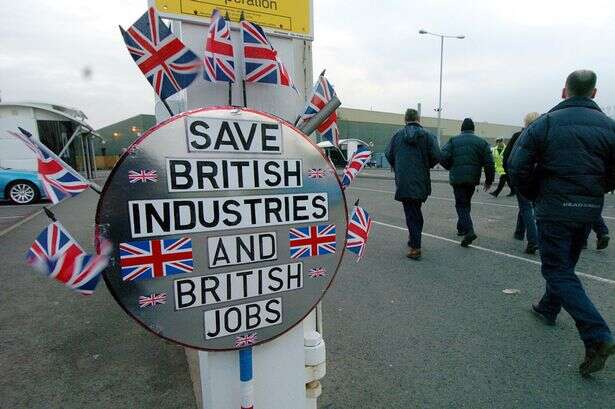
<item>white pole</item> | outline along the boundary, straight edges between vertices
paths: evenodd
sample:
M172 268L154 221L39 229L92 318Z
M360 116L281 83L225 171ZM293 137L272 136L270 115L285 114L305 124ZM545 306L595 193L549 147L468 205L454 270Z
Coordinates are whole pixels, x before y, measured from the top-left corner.
M444 36L440 36L441 42L441 53L440 66L439 89L438 115L437 124L437 136L438 144L442 147L441 134L441 125L442 103L442 92L443 70L443 56Z

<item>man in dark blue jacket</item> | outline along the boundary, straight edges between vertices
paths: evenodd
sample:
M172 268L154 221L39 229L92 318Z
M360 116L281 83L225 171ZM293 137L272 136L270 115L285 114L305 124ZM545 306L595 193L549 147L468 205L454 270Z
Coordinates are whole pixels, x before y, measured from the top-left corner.
M569 75L562 95L565 100L537 120L522 133L509 159L510 176L513 183L525 197L535 200L535 207L542 264L541 270L546 282L546 292L538 304L533 306L534 312L549 325L554 325L556 318L562 307L573 317L586 348L586 358L579 368L581 375L586 376L603 368L608 357L615 353L615 345L610 329L587 295L574 270L593 223L600 217L604 200L604 193L615 187L615 122L603 114L593 99L596 93L596 74L588 70L578 70Z
M495 167L489 144L483 139L474 134L475 127L471 118L465 118L461 127L461 134L449 140L442 150L441 164L449 171L449 181L453 187L455 199L455 205L458 216L457 231L458 236L463 236L460 246L467 247L477 238L474 230L471 215L471 201L476 186L480 184L481 174L484 169L486 179L484 188L487 192L493 183L495 175Z
M402 202L409 234L407 258L418 260L421 256L421 237L423 225L423 219L421 207L431 193L430 169L438 163L440 158L440 151L435 137L427 132L420 124L420 119L417 111L413 109L408 109L405 114L406 126L395 133L388 146L385 155L395 173L396 190L395 200Z

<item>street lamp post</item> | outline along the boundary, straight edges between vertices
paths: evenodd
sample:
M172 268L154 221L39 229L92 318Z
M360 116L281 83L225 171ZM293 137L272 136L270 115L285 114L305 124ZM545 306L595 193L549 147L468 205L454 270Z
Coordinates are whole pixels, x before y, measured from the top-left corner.
M438 144L441 145L441 124L442 102L442 92L443 70L443 60L444 52L443 54L444 43L444 39L447 38L464 39L466 35L447 35L428 32L428 31L421 29L418 34L426 34L435 36L440 38L441 48L440 68L439 87L439 96L437 112L438 113L437 128L437 136Z

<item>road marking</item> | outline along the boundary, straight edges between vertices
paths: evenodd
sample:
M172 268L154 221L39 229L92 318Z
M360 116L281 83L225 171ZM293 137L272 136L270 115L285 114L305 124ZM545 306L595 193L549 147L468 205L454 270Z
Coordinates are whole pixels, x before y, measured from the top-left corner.
M26 216L0 216L0 219L16 219L21 218Z
M487 252L509 258L523 261L540 266L541 262L531 259L483 247L475 245L470 245L471 248ZM615 285L615 280L612 280L577 271L574 272L579 276L605 283ZM461 242L433 234L423 232L422 235L428 237L459 245ZM407 228L377 221L373 221L373 223L379 225L403 231L407 231Z
M17 208L24 208L29 207L42 206L40 207L47 205L47 203L41 203L25 205L3 205L1 201L0 204L0 209ZM11 202L6 202L9 203Z
M512 205L492 203L476 201L472 201L471 203L474 204L491 206L500 207L512 208L516 209L519 207L516 205ZM378 192L379 193L386 193L393 194L396 192L391 191L367 188L351 187L349 189ZM441 197L432 195L428 198L447 201L451 202L455 202L455 200L450 198ZM615 220L615 217L607 216L602 215L604 219Z
M30 215L11 226L1 231L0 232L0 237L1 237L12 231L18 227L26 223L42 213L44 211L41 209L36 212ZM51 207L53 206L48 206Z

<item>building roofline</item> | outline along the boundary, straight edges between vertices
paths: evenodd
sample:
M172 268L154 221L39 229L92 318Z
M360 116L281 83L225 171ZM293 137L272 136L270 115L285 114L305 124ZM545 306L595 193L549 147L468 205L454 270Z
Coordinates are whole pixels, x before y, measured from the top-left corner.
M7 106L28 107L50 112L68 119L79 124L95 135L99 135L95 131L93 127L86 122L87 116L81 111L75 108L68 107L57 104L53 104L38 102L11 102L9 101L0 103L0 107Z
M384 116L395 116L401 118L401 125L403 125L403 113L398 113L363 109L343 106L339 108L340 112L340 116L343 116L343 111L345 110L354 112L358 112ZM498 126L513 127L523 127L520 125L506 124L484 121L475 121L481 124L486 124ZM443 116L442 121L457 121L461 122L464 119L448 118L444 118ZM426 116L422 115L422 118L428 118L435 121L437 120L437 117ZM357 120L357 122L375 122L370 120L367 118L363 120ZM397 122L385 122L392 124L400 124ZM354 118L351 120L355 120Z

